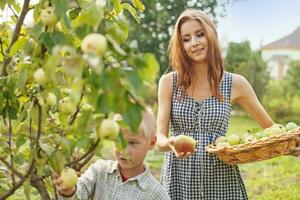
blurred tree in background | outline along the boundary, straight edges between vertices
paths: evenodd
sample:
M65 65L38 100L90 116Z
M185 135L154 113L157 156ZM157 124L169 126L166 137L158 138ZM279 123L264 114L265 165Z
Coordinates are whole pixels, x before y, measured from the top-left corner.
M292 61L285 77L281 80L273 80L268 83L265 94L264 93L263 103L270 114L274 120L281 123L291 121L295 121L298 125L300 122L300 115L299 117L300 109L300 85L299 81L300 71L300 61Z
M252 51L250 45L249 41L238 43L230 42L228 47L228 51L225 60L225 70L235 73L243 75L247 79L254 89L257 96L261 100L263 96L266 91L266 86L269 80L269 76L266 63L262 59L260 51Z

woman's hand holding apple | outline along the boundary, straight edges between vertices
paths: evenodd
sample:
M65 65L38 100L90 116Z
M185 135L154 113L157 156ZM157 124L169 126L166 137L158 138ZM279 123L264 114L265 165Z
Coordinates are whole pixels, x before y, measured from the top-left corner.
M179 135L175 137L173 136L172 135L169 139L169 145L171 149L175 154L176 157L180 159L185 159L191 155L196 151L196 140L195 140L191 137L184 135Z

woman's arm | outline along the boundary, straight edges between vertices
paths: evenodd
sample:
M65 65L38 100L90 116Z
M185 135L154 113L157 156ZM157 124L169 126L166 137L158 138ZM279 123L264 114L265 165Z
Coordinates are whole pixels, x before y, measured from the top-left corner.
M253 89L249 83L243 76L235 74L233 74L233 79L232 88L231 99L232 103L237 103L241 105L244 110L248 113L259 123L262 128L266 128L271 126L274 123L259 101Z
M158 90L158 104L157 125L157 146L159 150L164 152L169 151L171 150L170 145L170 143L168 138L169 128L169 124L171 111L172 93L172 86L173 82L172 73L171 73L164 75L160 78Z

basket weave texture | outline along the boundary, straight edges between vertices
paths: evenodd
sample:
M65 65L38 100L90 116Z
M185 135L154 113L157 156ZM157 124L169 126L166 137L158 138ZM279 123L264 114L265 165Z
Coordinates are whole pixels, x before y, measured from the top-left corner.
M246 143L232 146L228 147L218 148L213 144L206 147L206 150L210 153L214 154L219 157L222 161L228 164L241 164L250 163L258 161L270 159L278 156L283 155L290 153L292 148L296 147L297 143L297 138L300 138L300 129L298 128L295 130L276 135L265 138L260 139L254 142Z

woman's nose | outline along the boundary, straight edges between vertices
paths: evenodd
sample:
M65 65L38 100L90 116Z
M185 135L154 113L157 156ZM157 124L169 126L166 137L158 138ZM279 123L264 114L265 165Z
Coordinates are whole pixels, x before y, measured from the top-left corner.
M199 45L199 41L197 39L193 38L192 41L192 47L195 47Z

